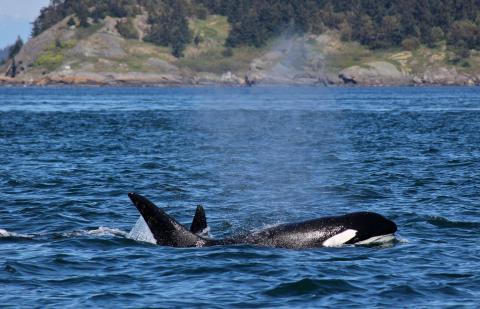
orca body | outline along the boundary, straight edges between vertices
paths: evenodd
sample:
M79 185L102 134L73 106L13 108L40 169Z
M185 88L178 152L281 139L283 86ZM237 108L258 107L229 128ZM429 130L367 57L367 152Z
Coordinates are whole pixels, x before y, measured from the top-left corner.
M177 247L198 247L219 245L246 244L260 246L298 249L302 248L325 247L333 247L348 244L364 244L386 238L393 238L393 234L398 230L395 223L378 214L370 212L357 212L339 216L325 217L297 223L283 224L256 232L227 239L212 239L198 235L207 227L205 213L202 207L198 205L190 230L187 229L146 198L136 193L128 193L130 198L146 222L158 245Z

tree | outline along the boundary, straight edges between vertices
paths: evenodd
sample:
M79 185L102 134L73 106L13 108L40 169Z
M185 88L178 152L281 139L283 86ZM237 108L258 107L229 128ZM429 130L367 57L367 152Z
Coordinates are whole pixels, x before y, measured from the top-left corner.
M479 28L476 24L469 20L460 20L453 23L450 31L448 35L448 43L456 47L472 49L476 48L480 42L479 36L480 34Z
M20 51L24 44L23 41L19 35L17 38L17 39L13 45L9 48L9 52L8 57L9 59L13 59Z
M352 38L352 28L348 22L349 21L345 21L339 25L340 34L342 42L343 41L350 41Z
M6 73L5 72L5 76L9 77L14 78L16 77L17 69L15 58L12 58L11 63L11 64L8 69Z
M456 47L456 54L462 59L466 59L470 57L471 53L470 49L467 42L463 41L460 41Z
M148 20L151 25L150 31L144 40L163 46L168 46L172 48L172 55L178 58L183 56L183 51L188 43L190 43L192 39L192 34L188 27L188 21L185 14L185 9L183 1L169 0L164 0L165 5L161 11L152 13Z
M67 23L68 26L73 27L71 26L76 26L76 22L74 18L72 17L71 16Z
M233 49L229 47L228 47L222 51L222 56L227 57L232 57L234 54Z
M402 39L401 30L401 26L399 18L396 16L386 16L382 18L381 29L383 36L387 46L397 46L401 43Z
M185 47L184 46L180 41L176 41L172 43L172 55L177 58L179 58L183 57L183 51Z
M89 26L88 19L90 13L86 4L80 1L80 2L77 3L73 9L79 20L79 23L80 27L84 27L84 28Z
M126 21L121 21L117 22L116 27L116 28L119 33L119 34L128 39L137 39L139 38L139 34L132 21L129 17Z
M445 37L443 30L439 27L435 26L437 27L432 27L429 38L430 38L429 41L426 42L429 47L435 47L436 44L444 39L444 35Z
M352 30L352 35L353 39L358 41L362 44L372 46L372 48L375 44L376 36L377 32L373 22L371 18L367 15L362 15L356 22L352 27L353 31Z
M410 51L412 51L418 48L420 44L420 42L418 38L413 37L409 37L409 38L404 39L401 44L404 49Z

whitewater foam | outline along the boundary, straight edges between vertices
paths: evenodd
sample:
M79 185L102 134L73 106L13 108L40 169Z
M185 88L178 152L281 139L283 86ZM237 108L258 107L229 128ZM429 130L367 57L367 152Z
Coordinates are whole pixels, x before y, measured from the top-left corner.
M90 230L82 230L64 233L62 235L66 237L89 236L89 235L100 236L114 236L127 237L128 233L119 229L113 228L103 227L101 226L97 228Z
M0 237L13 237L28 238L32 238L32 236L23 234L19 234L14 232L10 232L6 230L2 229L0 229Z

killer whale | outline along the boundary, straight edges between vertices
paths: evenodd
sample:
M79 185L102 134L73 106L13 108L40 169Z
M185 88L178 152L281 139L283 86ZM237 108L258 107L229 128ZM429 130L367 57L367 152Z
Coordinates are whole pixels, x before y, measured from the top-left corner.
M365 244L383 238L393 238L393 234L398 230L395 223L379 214L371 212L357 212L339 216L324 217L297 223L284 224L269 228L260 231L224 239L212 239L198 234L207 227L207 223L204 209L200 206L197 207L190 229L186 228L145 197L135 193L128 193L129 197L147 224L158 245L177 247L198 247L222 245L245 244L259 246L297 249L319 247L331 247L349 244Z

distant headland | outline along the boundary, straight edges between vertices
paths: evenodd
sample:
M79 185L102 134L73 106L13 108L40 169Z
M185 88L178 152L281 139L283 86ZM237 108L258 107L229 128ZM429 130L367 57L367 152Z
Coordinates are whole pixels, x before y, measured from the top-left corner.
M275 1L271 0L249 1L207 0L127 0L105 1L81 0L52 0L33 23L32 38L24 44L17 42L5 50L0 50L0 85L229 85L283 84L294 85L359 85L380 86L403 85L480 85L480 8L468 4L472 1L399 1L389 4L384 1Z

